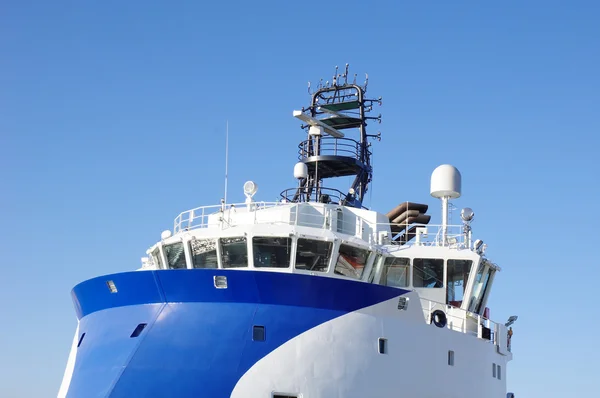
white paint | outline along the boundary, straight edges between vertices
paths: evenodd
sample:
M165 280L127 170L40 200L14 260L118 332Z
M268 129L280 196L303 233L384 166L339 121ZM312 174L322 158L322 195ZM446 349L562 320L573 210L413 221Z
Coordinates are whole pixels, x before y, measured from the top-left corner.
M79 320L77 326L75 333L72 344L72 347L69 355L67 364L61 385L58 393L57 398L65 398L68 392L74 369L77 353L77 347L79 340Z
M348 314L320 325L290 340L259 361L241 377L233 391L231 398L258 397L270 397L273 392L285 391L312 398L370 398L403 396L417 398L506 398L505 371L501 380L492 377L492 363L500 364L504 371L508 358L497 353L495 345L476 337L425 323L417 294L411 291L408 310L402 311L397 309L398 297L365 309ZM388 353L378 354L378 340L382 337L387 339ZM454 366L448 366L448 350L454 351Z

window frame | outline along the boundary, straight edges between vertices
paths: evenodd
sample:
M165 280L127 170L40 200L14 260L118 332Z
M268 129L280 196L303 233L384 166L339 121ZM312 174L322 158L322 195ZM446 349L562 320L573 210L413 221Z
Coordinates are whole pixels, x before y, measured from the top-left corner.
M253 258L252 248L249 244L249 237L245 234L240 235L226 236L218 236L218 245L219 249L218 251L220 268L225 269L244 269L253 268L253 264L250 263ZM223 256L224 256L223 244L222 240L227 239L237 239L239 238L244 239L246 251L246 266L233 266L235 267L227 266L226 268Z
M332 256L331 271L332 274L338 277L342 277L354 280L363 280L364 275L369 262L375 251L368 247L364 247L347 241L341 241L337 246L336 250L334 250L334 256ZM357 277L346 275L342 273L336 273L336 269L341 252L342 246L346 246L356 250L361 250L367 253L366 259L362 268L361 274Z
M415 288L424 289L442 289L446 288L447 283L446 282L446 258L418 257L412 257L411 260L411 286ZM415 261L419 260L442 261L441 270L442 270L441 279L435 278L442 283L442 286L436 287L437 286L430 287L425 285L423 286L415 286Z
M334 240L320 238L315 236L310 236L303 235L299 236L294 236L292 244L292 268L293 272L310 274L314 273L325 274L329 273L332 267L332 263L334 255L336 252L336 246ZM323 270L312 270L297 268L297 261L299 242L300 239L308 241L316 241L320 243L324 243L329 245L329 251L326 263L326 268Z
M402 289L409 289L412 285L412 258L405 256L387 256L383 261L381 272L380 281L380 285L387 286ZM392 286L387 284L388 268L394 264L386 264L388 259L398 260L399 259L404 259L408 260L408 264L406 268L407 274L406 282L406 286Z
M250 264L250 254L252 257L252 268L262 268L275 269L288 270L292 269L292 265L295 269L295 250L294 246L296 245L292 236L288 235L267 235L257 234L259 235L254 235L249 239L247 239L248 246L247 250L248 252L248 260ZM255 254L254 246L255 244L254 239L284 239L288 240L288 265L285 267L259 266L256 265L255 258L256 252Z
M217 269L221 268L221 263L220 250L219 245L220 237L208 236L210 237L193 237L187 241L187 248L189 252L189 269ZM214 241L215 247L215 252L217 263L215 268L204 267L200 268L195 267L194 257L195 257L192 246L194 242L199 241L206 241L210 240Z

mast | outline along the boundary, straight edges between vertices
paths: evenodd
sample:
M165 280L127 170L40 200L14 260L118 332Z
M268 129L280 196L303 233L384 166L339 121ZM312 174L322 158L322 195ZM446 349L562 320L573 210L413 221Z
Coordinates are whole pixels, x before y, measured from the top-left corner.
M337 66L331 84L328 80L324 85L321 79L316 91L311 94L309 82L309 91L311 98L310 106L299 111L294 111L293 115L306 123L301 126L307 132L307 139L299 144L299 163L294 170L305 170L295 174L299 181L297 189L282 192L282 197L293 202L317 201L326 203L333 202L348 206L361 207L372 178L371 155L369 137L374 137L380 141L380 133L373 135L367 134L367 120L381 121L381 115L374 117L368 115L372 110L375 103L381 105L383 98L367 99L366 94L368 83L368 74L363 85L356 84L356 73L352 82L348 82L348 64L346 64L344 73L338 74ZM346 176L355 176L353 182L346 192L324 186L324 180Z

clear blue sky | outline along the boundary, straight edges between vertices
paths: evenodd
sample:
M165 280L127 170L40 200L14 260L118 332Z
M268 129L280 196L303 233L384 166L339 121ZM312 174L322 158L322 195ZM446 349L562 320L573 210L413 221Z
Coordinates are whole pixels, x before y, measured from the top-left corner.
M349 62L353 72L370 74L369 94L383 97L381 132L383 140L373 143L375 178L367 204L384 213L400 201L423 201L439 214L437 202L429 196L429 174L438 164L452 163L463 172L463 197L453 203L458 207L470 206L476 211L474 234L489 243L488 255L504 269L494 283L491 316L500 321L517 313L513 345L515 360L508 366L508 385L518 396L532 398L597 396L599 313L597 307L600 175L600 3L593 1L465 1L321 2L271 2L3 1L0 5L0 223L2 319L0 323L0 397L51 397L57 394L76 323L69 290L78 282L102 274L136 269L146 250L181 210L219 202L223 189L225 121L230 123L230 198L243 202L242 183L251 178L259 184L259 200L274 200L282 189L296 185L292 175L298 142L305 138L291 112L307 104L306 81L331 78L334 66Z

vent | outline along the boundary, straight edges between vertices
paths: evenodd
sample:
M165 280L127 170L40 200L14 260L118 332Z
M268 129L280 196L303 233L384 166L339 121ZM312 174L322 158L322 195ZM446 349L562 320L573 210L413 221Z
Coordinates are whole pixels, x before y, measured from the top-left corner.
M82 334L78 342L77 347L81 347L79 346L81 345L84 338L86 334L87 333L82 333Z
M227 278L226 276L214 276L214 284L215 288L220 289L225 289L228 287Z
M380 354L386 354L387 352L387 339L383 338L379 338L378 341L378 349Z
M406 297L400 297L399 300L398 305L398 309L401 310L406 310L408 306L408 301L410 300Z
M108 288L111 293L117 293L118 291L115 284L112 280L110 280L106 282L106 284Z
M134 338L139 336L145 328L148 325L145 323L141 323L137 325L137 326L134 330L130 336L130 338Z
M265 327L263 326L256 326L256 324L253 328L253 341L265 341L266 336Z

